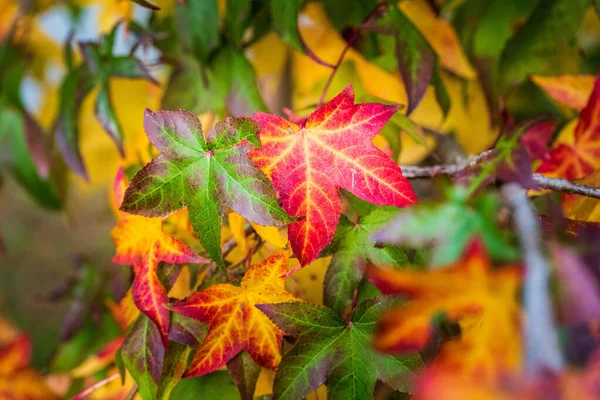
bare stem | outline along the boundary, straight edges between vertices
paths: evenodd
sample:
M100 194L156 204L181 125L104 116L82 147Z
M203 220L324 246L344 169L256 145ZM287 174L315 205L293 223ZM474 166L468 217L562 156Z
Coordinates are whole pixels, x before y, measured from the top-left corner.
M506 201L513 210L513 222L518 236L520 240L526 268L523 295L524 307L526 315L524 327L525 351L525 362L526 372L531 375L538 375L544 372L560 370L563 364L563 359L559 348L557 334L553 319L552 310L549 294L549 269L540 247L540 234L538 222L525 191L521 186L515 183L510 183L502 187L502 193Z
M430 178L441 175L450 176L456 175L467 167L476 165L485 157L489 154L489 150L477 156L472 157L461 163L453 164L446 164L423 167L415 166L405 166L401 167L404 176L409 179L426 178ZM573 182L565 179L557 178L551 178L540 174L534 173L532 178L540 188L564 193L581 195L593 198L600 199L600 187L589 186Z
M119 373L115 373L107 378L98 382L72 398L71 400L79 400L84 398L95 390L118 378L120 376Z

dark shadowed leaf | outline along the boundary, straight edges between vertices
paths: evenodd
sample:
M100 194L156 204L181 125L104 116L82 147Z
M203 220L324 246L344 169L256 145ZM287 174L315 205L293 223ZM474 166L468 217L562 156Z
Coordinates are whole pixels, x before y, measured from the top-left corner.
M252 400L254 396L256 385L261 369L261 368L245 350L239 353L231 360L227 364L228 370L240 394L242 400Z
M209 54L219 45L219 18L217 0L204 0L202 1L193 1L177 2L175 10L176 26L180 39L186 49L192 52L193 55L202 61L207 61Z
M143 7L148 8L152 10L159 10L161 9L157 6L148 1L144 0L131 0L137 4L141 5Z
M240 399L239 394L227 371L216 371L210 374L194 378L184 379L180 381L171 394L171 399L184 400L235 400Z
M502 81L505 85L522 82L529 74L554 75L573 73L579 72L581 58L575 40L578 27L583 19L584 13L590 2L589 0L541 0L526 22L508 42L502 53L500 68L502 75Z
M298 28L299 12L304 0L271 0L271 11L273 26L275 30L281 37L287 43L296 50L301 52L307 55L314 61L322 65L333 67L316 56L307 46L301 37Z

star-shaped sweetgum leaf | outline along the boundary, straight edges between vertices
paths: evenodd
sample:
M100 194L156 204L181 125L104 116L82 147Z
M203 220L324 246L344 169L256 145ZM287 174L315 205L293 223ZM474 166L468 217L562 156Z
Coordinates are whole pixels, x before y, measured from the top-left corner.
M342 214L332 245L333 251L333 256L327 270L324 281L323 303L341 315L354 299L355 291L361 281L367 263L372 263L376 265L391 265L399 267L410 264L407 254L403 250L396 246L375 247L375 241L371 238L373 234L385 226L392 220L396 218L400 210L394 207L374 207L359 217L355 224Z
M285 354L277 370L274 383L274 397L278 399L299 399L314 391L322 384L326 384L329 398L336 399L372 399L376 381L381 380L395 389L409 392L416 370L422 367L421 357L417 356L399 358L376 351L372 345L372 336L375 324L389 307L398 303L387 295L362 302L354 311L350 321L346 321L326 307L305 303L262 304L256 306L288 335L297 338L296 345Z
M542 173L547 176L565 178L571 180L582 178L600 168L600 77L598 77L595 82L594 88L585 107L581 112L574 134L574 144L559 143L551 150L548 158L543 160L542 164L538 168L536 172Z
M224 264L220 244L222 218L228 206L246 219L259 225L280 226L292 220L278 205L273 187L262 171L248 158L247 153L255 146L261 146L256 136L259 127L249 118L228 118L216 124L205 139L200 122L192 113L183 110L153 112L146 109L144 125L147 136L161 154L141 169L133 178L126 192L121 210L150 217L164 216L187 205L191 224L207 253L222 268Z
M255 304L289 302L300 302L301 300L285 290L285 275L288 269L289 259L288 251L282 250L247 270L239 287L231 284L214 284L203 290L193 294L186 299L169 307L177 313L209 324L209 331L201 346L196 353L185 375L189 377L207 374L222 367L242 350L246 350L260 366L275 370L281 359L280 350L283 332L255 307Z
M374 342L375 347L382 351L391 352L422 350L430 343L434 333L434 320L442 314L461 325L461 337L443 343L434 362L434 366L462 372L465 376L493 380L505 372L516 372L520 367L521 359L520 326L520 309L518 294L523 269L514 265L507 265L496 268L492 267L480 241L474 240L468 246L462 258L455 263L439 269L422 271L369 268L368 273L372 282L385 294L393 293L402 295L410 300L401 307L393 309L382 318L377 327Z
M289 224L288 231L293 252L303 266L314 260L322 249L330 243L333 238L340 215L340 200L338 189L343 188L365 201L378 205L406 206L416 202L416 197L407 179L403 177L400 167L387 155L375 147L371 141L399 107L376 103L354 104L354 95L350 85L336 97L318 109L299 125L274 115L256 112L253 119L260 125L260 140L263 147L250 151L250 157L271 179L282 201L284 209L291 215L303 219Z
M162 305L169 302L167 292L157 276L157 266L161 261L173 264L198 263L206 263L211 262L197 255L183 243L162 232L162 219L131 215L123 212L117 225L111 232L116 248L116 254L112 261L118 264L133 265L135 276L132 288L135 305L157 325L164 345L167 346L170 317L169 311ZM121 204L126 185L123 169L120 169L115 179L114 188L115 201L118 206Z

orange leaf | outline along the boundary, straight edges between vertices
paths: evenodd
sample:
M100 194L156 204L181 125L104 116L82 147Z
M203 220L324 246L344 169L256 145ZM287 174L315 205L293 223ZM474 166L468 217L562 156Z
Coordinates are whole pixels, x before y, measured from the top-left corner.
M54 394L48 387L40 375L33 370L28 369L31 353L31 346L28 338L24 335L20 335L10 342L0 348L0 399L33 400L51 400L57 398Z
M416 199L409 182L404 178L398 165L387 155L375 147L371 141L399 107L376 103L354 104L354 95L351 86L347 86L339 95L312 113L300 126L275 115L256 112L254 119L261 127L259 135L262 145L261 149L253 149L249 154L253 161L270 176L288 215L304 218L287 226L292 249L303 267L316 259L320 251L331 242L339 219L341 205L338 188L344 188L363 200L379 205L391 205L402 207L414 203Z
M549 158L544 161L536 171L547 176L565 178L571 180L578 179L588 175L600 167L600 77L597 77L594 88L586 106L581 112L579 121L575 129L573 144L560 143L553 148L550 152Z
M168 302L167 292L159 280L156 272L159 262L163 261L172 264L199 263L205 263L209 261L199 256L181 242L162 232L162 218L151 218L123 213L119 223L111 232L116 248L116 254L112 261L116 263L134 266L135 277L132 290L135 305L155 323L160 331L163 342L167 347L167 342L169 323L169 311L162 306ZM117 174L114 185L115 203L120 206L126 183L122 167Z
M493 380L497 375L508 370L515 370L520 367L519 308L516 298L521 272L521 268L509 267L491 269L489 261L479 242L474 242L469 247L463 259L445 268L429 271L398 270L370 268L371 280L385 293L401 293L412 300L403 306L388 313L381 321L374 342L376 347L385 351L398 351L410 349L422 349L429 343L433 333L432 320L443 312L448 319L458 322L461 326L462 338L444 343L433 365L453 371L460 370L467 376L476 376Z
M281 360L280 350L283 332L255 307L255 304L271 304L285 302L297 302L302 300L287 292L284 287L285 281L284 274L288 271L289 251L281 251L248 269L239 287L228 284L215 284L172 306L172 310L180 314L209 324L209 331L186 373L187 377L203 375L221 368L241 350L246 350L258 364L266 368L275 369Z
M441 65L446 69L462 77L470 80L476 78L476 74L468 59L464 53L458 37L454 29L450 23L442 18L437 16L431 6L425 1L404 1L400 3L400 8L417 27L440 58Z
M595 77L591 75L574 75L552 76L539 76L535 75L530 77L534 83L543 89L553 99L570 107L581 110L586 106L587 101L591 94L594 87L594 83Z

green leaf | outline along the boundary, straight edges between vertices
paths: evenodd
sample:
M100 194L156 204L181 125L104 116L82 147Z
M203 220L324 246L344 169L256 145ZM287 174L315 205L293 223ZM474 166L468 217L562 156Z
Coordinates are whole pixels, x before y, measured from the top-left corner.
M439 203L433 202L423 202L409 209L403 209L395 219L373 235L373 239L381 243L401 245L405 244L416 246L434 245L430 265L437 266L448 264L459 258L469 240L475 236L481 236L491 255L499 259L508 260L514 260L518 255L517 249L510 241L507 233L500 230L496 221L500 205L498 197L493 194L485 193L468 200L465 190L458 187L449 190L447 201Z
M231 0L227 2L226 14L224 18L224 31L230 42L235 48L240 49L242 48L243 40L243 36L249 24L249 19L252 9L252 2L245 0Z
M382 248L376 248L371 236L386 225L398 215L400 209L393 207L378 207L358 219L357 223L347 227L348 223L340 223L339 228L344 232L336 242L335 249L324 279L324 304L341 315L352 302L357 288L362 278L367 262L377 265L392 265L398 267L409 265L410 261L405 253L397 247L389 246Z
M203 0L201 1L193 1L177 2L175 10L176 27L181 41L186 49L190 51L198 59L202 61L207 61L210 54L219 45L219 20L217 0Z
M323 0L323 4L329 18L335 28L340 32L349 27L355 27L360 26L368 15L374 10L377 5L377 0L367 0L348 2L346 2L342 7L338 0Z
M139 389L139 393L143 400L155 400L157 397L159 383L164 363L165 351L158 328L151 320L142 313L140 313L139 317L128 331L122 347L122 351L123 363L137 384Z
M249 353L245 351L241 351L232 359L227 364L227 368L240 394L242 400L252 400L254 397L255 390L261 368L252 358Z
M123 144L124 134L122 128L117 119L114 107L111 101L108 81L105 81L101 86L97 96L94 111L96 118L115 143L122 157L125 155Z
M59 94L60 98L58 115L54 123L54 128L57 145L59 150L67 164L73 171L85 179L89 179L87 173L79 148L78 115L83 100L94 87L94 82L84 68L79 68L69 71L62 83Z
M274 384L274 397L278 399L296 399L301 398L314 391L322 384L326 384L328 391L328 397L335 399L372 399L375 383L379 378L394 389L407 392L411 390L410 383L416 376L413 371L423 366L419 356L415 356L399 358L376 352L372 347L372 336L375 325L384 313L395 301L387 296L382 296L377 299L369 300L361 304L354 312L350 322L346 322L328 308L307 303L286 303L257 305L285 334L298 338L295 346L285 354L276 372Z
M57 210L62 208L62 200L57 186L51 176L47 178L41 178L30 153L25 135L26 116L13 107L6 106L0 103L0 163L8 167L15 178L19 183L40 206L48 209Z
M398 65L402 79L405 85L408 100L407 115L411 113L419 103L424 95L432 76L436 59L435 53L429 44L409 18L407 18L395 4L390 4L384 17L374 23L371 28L374 32L383 34L394 35L395 39L395 51Z
M198 118L187 111L162 111L155 113L147 110L145 116L145 130L150 140L162 154L150 162L134 176L125 194L121 210L147 216L166 215L184 206L188 206L190 222L207 253L223 268L223 260L220 248L220 232L223 214L228 207L252 222L262 225L280 226L292 220L278 205L273 187L267 177L246 155L259 142L255 135L259 127L249 118L228 118L215 126L205 140Z
M283 40L289 44L292 48L305 54L314 61L322 65L333 67L316 56L306 45L300 35L298 28L298 19L303 0L271 0L271 12L273 27Z
M134 79L144 79L154 83L154 84L158 85L158 83L143 65L141 61L134 57L126 56L113 57L111 56L107 64L107 72L110 76Z
M519 83L526 79L529 74L549 75L574 74L579 72L581 58L576 43L576 36L578 28L583 18L586 8L590 4L590 0L541 0L526 22L508 42L502 54L500 67L503 85Z
M432 76L431 82L435 89L435 93L436 99L442 110L444 116L447 116L450 110L451 103L450 98L444 83L441 77L441 69L440 65L439 60L436 60ZM421 141L423 141L421 135L418 135Z
M228 373L224 371L216 371L210 374L194 378L184 379L180 381L171 394L171 399L178 400L239 400L240 396Z
M258 89L255 70L246 58L242 52L234 51L230 53L230 62L232 76L231 83L226 100L227 106L231 114L235 116L241 116L250 115L257 111L268 111Z

